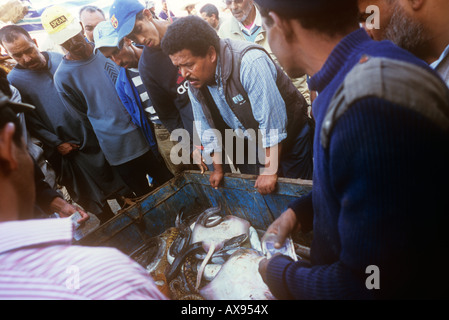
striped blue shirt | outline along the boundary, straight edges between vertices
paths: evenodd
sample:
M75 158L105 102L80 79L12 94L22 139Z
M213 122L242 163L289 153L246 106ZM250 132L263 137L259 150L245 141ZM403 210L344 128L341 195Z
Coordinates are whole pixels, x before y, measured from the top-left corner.
M263 147L266 148L274 146L283 141L287 136L286 128L287 124L286 106L278 89L276 84L277 72L276 68L270 57L264 52L260 50L249 50L242 58L240 70L240 80L249 98L255 120L259 123L259 129L261 130ZM216 85L207 86L218 108L223 119L229 127L236 130L241 128L242 132L236 131L236 134L241 137L244 136L251 139L246 130L227 104L222 82L220 62L218 62L215 77ZM189 91L196 127L200 137L205 152L209 154L214 151L218 152L222 151L214 131L210 127L199 102Z
M132 81L138 92L140 96L142 104L146 113L148 119L155 124L161 125L162 123L159 118L153 106L153 104L147 90L144 85L139 73L139 69L130 68L128 70L131 76Z

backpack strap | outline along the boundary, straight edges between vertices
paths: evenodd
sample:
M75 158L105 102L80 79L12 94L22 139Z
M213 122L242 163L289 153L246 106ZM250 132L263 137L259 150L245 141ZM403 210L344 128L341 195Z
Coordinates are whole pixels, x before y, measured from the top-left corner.
M424 68L408 62L381 57L371 57L364 55L360 61L347 75L341 86L337 90L326 112L320 133L320 142L325 149L329 147L331 133L338 119L357 101L369 97L377 97L416 111L429 119L444 130L449 132L449 94L445 83L435 75Z

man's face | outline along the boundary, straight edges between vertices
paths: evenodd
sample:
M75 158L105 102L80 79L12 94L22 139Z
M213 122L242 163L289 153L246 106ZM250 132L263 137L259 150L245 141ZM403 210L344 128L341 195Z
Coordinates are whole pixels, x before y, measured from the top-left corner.
M153 19L151 13L148 9L144 9L144 15L142 20L136 20L134 27L131 33L125 37L133 41L137 44L143 45L149 47L156 47L160 46L161 39L160 35L153 22Z
M83 35L84 34L80 33L79 34L71 38L62 44L60 45L69 52L72 59L77 60L84 60L88 59L91 55L93 50L91 45L85 40Z
M24 68L32 70L37 70L45 68L47 64L47 62L43 54L39 50L37 46L36 42L28 38L24 35L20 34L14 41L10 43L4 41L3 44L10 57L14 59L18 64Z
M303 61L301 60L302 54L299 52L297 47L293 47L292 43L288 41L281 28L276 25L273 20L268 20L264 17L262 17L263 26L267 33L268 42L270 47L272 51L275 55L278 60L279 64L283 67L289 76L293 78L297 78L302 77L305 73Z
M428 39L426 38L423 25L418 21L409 15L405 7L410 4L408 1L402 0L389 1L387 0L379 0L374 4L378 5L380 13L380 29L366 30L374 40L384 40L386 39L391 41L400 47L413 53L419 56L420 51ZM373 1L369 0L359 0L359 11L362 12L364 6Z
M101 13L97 11L95 12L83 11L80 17L80 20L83 26L85 34L87 38L90 42L94 42L93 32L96 26L101 22L106 20Z
M238 21L243 23L248 17L254 7L254 5L253 0L234 0L232 1L226 0L226 3L228 7L231 11L233 15Z
M187 49L184 49L170 56L170 58L173 63L180 71L182 76L187 80L191 86L199 89L205 85L211 84L214 80L215 71L217 62L217 57L216 53L215 48L211 46L208 51L205 57L200 57L192 55L191 51Z
M132 45L128 39L125 39L124 45L121 50L117 47L105 47L99 49L105 57L109 58L115 62L118 66L126 68L137 68L139 60L134 50L132 50L131 45Z
M218 22L218 20L214 13L209 17L206 12L202 12L201 15L202 19L209 23L209 25L210 25L215 29L217 28L219 20Z
M186 10L188 13L189 14L193 15L197 15L197 11L196 10L195 5L190 5L192 6L188 6L187 5Z

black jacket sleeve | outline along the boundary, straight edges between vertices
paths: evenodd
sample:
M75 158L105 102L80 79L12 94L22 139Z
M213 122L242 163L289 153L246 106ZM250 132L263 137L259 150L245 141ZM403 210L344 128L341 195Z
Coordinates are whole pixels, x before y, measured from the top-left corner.
M51 202L57 197L63 198L57 191L50 187L50 185L45 181L45 177L42 171L35 161L33 159L34 165L34 177L36 193L36 206L38 207L36 211L39 212L39 208L43 212L49 215L52 214L50 206Z

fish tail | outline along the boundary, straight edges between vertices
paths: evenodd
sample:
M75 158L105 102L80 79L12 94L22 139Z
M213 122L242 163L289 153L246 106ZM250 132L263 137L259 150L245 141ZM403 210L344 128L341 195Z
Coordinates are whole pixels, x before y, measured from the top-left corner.
M206 256L201 265L197 275L196 290L198 290L201 282L202 275L207 264L211 258L215 250L215 243L212 242L211 246Z

